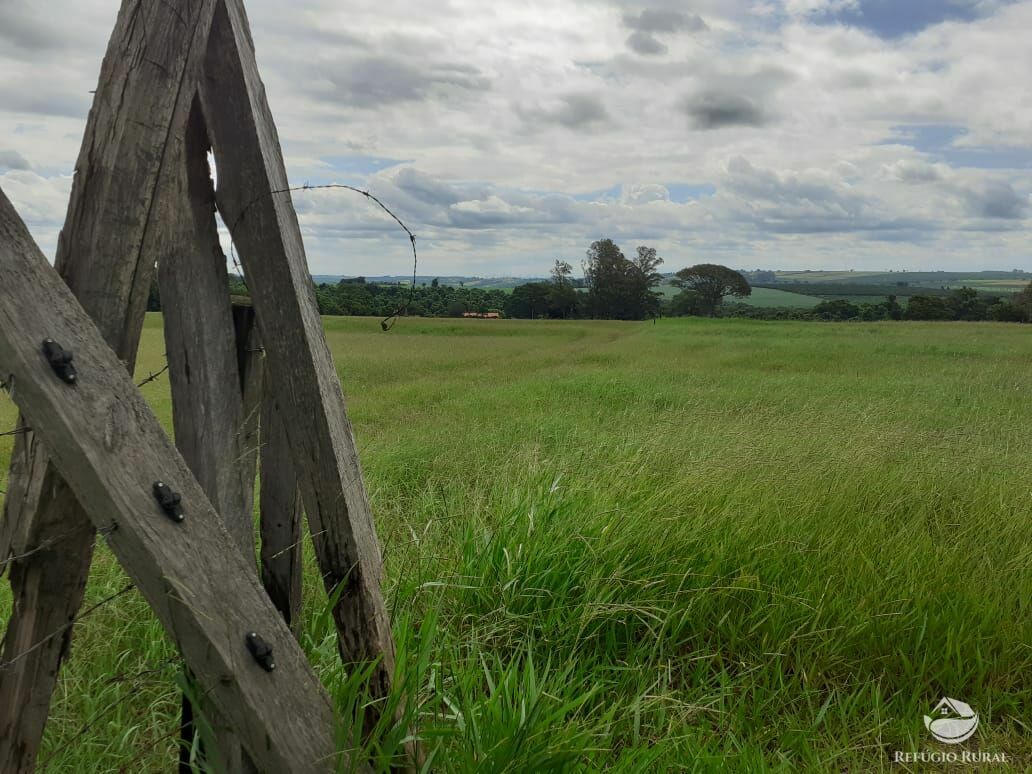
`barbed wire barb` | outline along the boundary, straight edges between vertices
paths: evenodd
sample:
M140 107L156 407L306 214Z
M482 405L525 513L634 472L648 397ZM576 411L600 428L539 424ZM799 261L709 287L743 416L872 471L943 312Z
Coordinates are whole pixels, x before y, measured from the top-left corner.
M138 389L146 385L158 379L162 375L169 370L169 365L167 362L164 367L157 371L152 373L136 385Z

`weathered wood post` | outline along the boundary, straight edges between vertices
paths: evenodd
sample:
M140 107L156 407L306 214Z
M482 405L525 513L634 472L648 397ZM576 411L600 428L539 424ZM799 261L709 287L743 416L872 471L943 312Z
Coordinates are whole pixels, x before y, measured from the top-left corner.
M229 536L201 488L113 352L105 344L97 328L41 254L5 196L0 191L0 272L5 280L0 287L0 370L16 404L45 444L53 462L96 527L104 527L108 543L185 658L204 694L239 734L254 762L265 771L302 772L333 770L337 761L330 701L293 637ZM74 385L60 379L40 348L48 337L73 354L77 376ZM249 632L258 631L275 653L275 667L248 648ZM181 511L158 497L158 481L181 496Z
M88 573L96 521L105 514L116 554L176 641L219 718L220 746L232 751L236 733L254 764L274 771L319 770L331 765L325 697L299 662L294 642L286 651L295 683L280 702L270 699L266 682L242 676L235 640L245 617L263 624L272 605L267 595L254 599L253 481L260 414L266 425L263 575L286 620L296 624L300 574L298 489L302 497L325 587L332 594L341 658L348 665L373 664L372 695L383 700L390 694L396 656L381 588L382 561L340 384L323 335L276 132L261 84L242 0L124 0L109 47L83 144L56 265L68 288L57 281L5 199L0 247L5 279L0 299L0 362L17 380L13 396L34 431L19 438L0 533L0 558L29 553L11 565L15 604L0 665L0 770L32 770L52 693ZM160 262L177 438L185 463L158 427L118 362L132 370L154 263ZM233 311L225 292L225 261L217 247L206 158L209 139L220 170L216 202L242 255L255 303L252 313ZM51 328L85 356L92 385L56 392L26 336L43 335L42 310L52 310ZM189 526L172 533L144 517L155 502L139 493L143 476L159 476L159 462L165 459L193 514ZM374 701L366 707L362 726L367 734L382 717L384 702ZM256 325L267 357L254 358ZM295 712L290 721L276 726L277 712ZM315 702L309 714L300 710L302 695ZM288 631L279 616L271 635ZM96 416L82 416L90 399Z
M258 452L260 481L260 565L262 582L268 594L290 627L296 632L300 614L302 589L301 502L294 465L279 412L271 398L272 390L265 385L264 353L251 299L245 296L232 296L232 301L242 391L244 398L245 427L242 434L248 450ZM250 471L254 466L254 454L243 462Z
M239 252L251 289L266 355L267 386L282 415L323 580L329 594L339 596L333 610L343 660L347 663L376 663L371 686L374 695L384 697L390 692L394 669L394 645L381 590L382 561L340 383L325 340L313 292L297 218L291 202L281 151L257 67L242 0L221 0L213 22L200 93L218 170L217 203ZM381 706L375 703L367 707L366 730L379 721Z
M187 118L217 0L165 0L161 2L124 2L109 43L76 167L68 212L57 248L56 268L129 372L133 369L155 260L154 241L161 228L158 180ZM92 556L94 533L91 523L54 467L36 434L18 437L0 531L0 556L31 554L10 567L14 603L0 668L0 772L33 771L60 663L69 652L72 630L66 626L80 608ZM25 643L43 643L13 664Z
M302 501L282 414L268 393L262 403L260 470L260 498L261 572L263 585L275 605L293 631L297 632L302 602L301 531Z
M159 288L164 310L164 330L171 388L176 445L205 492L247 564L254 565L255 550L253 516L254 465L246 469L245 424L233 313L228 292L227 262L220 246L215 212L214 189L207 157L209 146L199 105L195 100L188 120L183 143L176 148L176 163L169 166L163 184L169 188L169 200L179 204L164 216L171 222L157 256ZM217 739L218 769L234 774L248 768L237 736L211 708L203 708ZM189 770L189 757L194 735L194 708L184 694L181 770ZM204 750L206 759L217 752Z

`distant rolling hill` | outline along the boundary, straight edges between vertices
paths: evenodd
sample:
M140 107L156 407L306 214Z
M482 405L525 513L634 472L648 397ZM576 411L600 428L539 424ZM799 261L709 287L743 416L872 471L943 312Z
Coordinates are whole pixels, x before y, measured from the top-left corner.
M547 281L547 278L503 277L488 277L425 275L417 275L416 281L419 286L423 284L430 285L435 278L441 285L472 287L487 289L510 290L519 285L531 282ZM409 285L412 281L412 276L398 275L363 275L367 282L375 284L398 284ZM343 279L343 275L313 275L313 281L317 284L336 283Z
M798 271L776 271L776 282L763 284L777 285L781 283L800 284L855 284L885 286L914 286L952 289L965 286L988 290L1018 290L1032 282L1032 273L1021 271L933 272Z
M730 303L744 303L752 306L771 307L812 308L824 299L807 294L763 287L754 287L751 295L742 299L732 298L725 299ZM667 298L672 298L680 292L680 288L673 286L667 281L658 287L657 291Z
M775 307L812 308L824 300L846 299L856 303L877 303L894 294L903 305L911 295L946 295L950 290L966 286L985 293L1017 292L1032 282L1032 272L1016 271L942 272L810 271L776 271L774 281L753 282L753 294L740 302L754 306ZM416 283L428 285L436 278L441 285L471 288L509 290L521 284L548 281L545 277L485 277L454 275L417 275ZM368 283L409 285L413 277L402 275L365 275ZM663 284L656 289L665 297L671 298L680 291L669 283L673 274L665 274ZM342 275L313 275L315 284L340 282Z
M729 298L728 301L743 303L751 306L770 307L811 308L821 303L823 299L815 296L765 287L753 287L751 295L740 299Z

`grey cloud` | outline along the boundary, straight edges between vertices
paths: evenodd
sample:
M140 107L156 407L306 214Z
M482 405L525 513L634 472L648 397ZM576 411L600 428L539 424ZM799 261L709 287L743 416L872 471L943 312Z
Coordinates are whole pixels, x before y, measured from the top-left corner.
M28 87L25 83L11 82L0 85L0 104L6 112L77 118L85 118L88 112L92 96L84 90L81 94L57 91L51 87L35 88Z
M0 50L6 58L16 58L22 61L38 61L70 63L85 55L92 60L97 54L94 46L98 43L102 46L114 23L117 6L103 0L80 0L68 6L56 7L50 3L41 3L34 0L0 0Z
M638 30L632 33L627 39L626 44L632 50L642 55L658 55L665 54L668 50L667 46L649 33Z
M586 94L575 94L564 97L562 106L555 115L558 122L569 128L579 128L604 121L608 118L608 113L600 97Z
M904 183L917 184L937 182L945 179L945 167L940 164L931 164L924 161L902 159L886 168L890 178Z
M427 64L419 66L386 56L377 55L339 63L334 71L325 75L333 88L334 96L347 103L361 107L373 107L394 103L423 100L439 89L471 92L488 91L492 83L476 68L460 64Z
M636 14L628 13L623 16L623 25L633 31L625 42L629 49L643 56L656 56L664 54L668 51L668 46L656 37L662 34L672 34L685 31L690 32L704 32L710 28L698 14L688 14L675 10L648 8Z
M426 204L441 206L449 206L473 198L487 197L490 189L482 185L468 185L447 183L411 167L407 167L398 171L393 178L393 184L401 191Z
M570 129L585 130L604 123L609 120L609 114L603 101L598 95L585 93L563 95L558 106L550 108L516 106L515 111L532 129L541 124L557 124Z
M0 3L0 39L7 47L18 49L21 54L29 54L33 59L40 55L49 57L67 41L57 25L61 15L55 16L44 11L41 4L15 1Z
M705 21L697 14L688 14L674 10L648 8L637 14L624 14L623 19L624 25L630 29L645 33L671 33L684 31L693 32L703 32L709 29Z
M682 106L698 129L709 130L738 126L763 127L770 120L763 107L745 95L707 91L684 100Z
M930 225L916 218L906 217L879 207L879 201L866 196L827 173L810 171L800 173L775 171L756 167L745 158L735 157L729 163L725 186L719 197L735 219L749 223L761 231L783 234L857 233L866 235L875 233L927 229Z
M770 105L781 89L796 79L795 73L781 67L767 66L745 71L726 70L700 74L701 88L681 101L680 107L691 119L696 129L711 130L737 126L760 127L773 123L776 117Z
M0 150L0 172L10 170L27 171L31 169L31 165L26 158L14 150Z
M977 189L966 191L964 195L972 215L985 218L1015 220L1022 219L1028 216L1030 208L1029 198L1020 194L1009 183L995 182L990 182Z

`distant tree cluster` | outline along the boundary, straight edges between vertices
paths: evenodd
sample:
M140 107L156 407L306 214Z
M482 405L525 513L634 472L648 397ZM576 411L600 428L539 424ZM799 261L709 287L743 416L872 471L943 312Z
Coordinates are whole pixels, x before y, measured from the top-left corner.
M589 249L584 266L584 277L588 289L585 306L586 316L598 319L638 320L657 316L660 310L660 296L652 290L663 280L657 269L663 262L653 247L639 246L633 259L628 259L610 238L594 242Z
M411 286L400 284L379 284L366 282L363 277L345 279L335 284L321 284L314 287L320 314L327 315L371 316L386 317L404 306L406 315L434 317L460 317L467 312L484 313L503 310L509 296L503 290L457 287L441 284L435 279L428 285Z
M958 289L932 288L922 294L910 295L905 306L891 293L882 302L858 303L845 299L826 300L809 309L784 307L760 307L725 300L751 296L752 288L745 274L765 281L770 271L741 272L717 264L698 264L676 272L671 283L681 291L668 301L653 289L664 280L657 268L664 263L653 247L639 246L630 260L610 238L593 242L583 263L584 279L574 278L571 264L563 260L555 260L549 280L521 284L508 293L499 289L466 288L441 284L437 279L413 288L406 284L368 283L364 277L345 278L334 284L324 283L313 286L320 314L387 317L402 309L411 316L460 317L468 313L497 313L513 318L644 320L662 315L737 317L770 320L863 321L898 320L1032 322L1032 283L1016 294L992 294L965 287ZM228 276L229 294L247 296L251 294L240 277ZM147 311L161 311L160 297L156 280L151 284Z
M445 286L435 279L428 285L423 284L413 288L406 284L382 284L366 282L364 277L344 278L337 283L322 283L313 286L319 314L388 317L404 307L404 314L415 316L450 317L461 317L468 312L480 313L503 312L510 297L504 290ZM230 295L250 296L250 291L239 277L231 275L228 281ZM152 284L147 311L160 311L160 298L156 282Z
M911 295L905 308L892 294L881 303L855 303L845 299L827 300L810 309L776 307L756 307L743 304L727 304L717 312L721 316L772 320L877 321L883 320L1032 322L1032 283L1021 292L1009 296L984 294L968 287L949 291L944 295ZM678 314L675 304L672 313Z
M583 265L584 281L573 280L571 264L558 259L552 269L550 281L523 284L514 289L505 308L506 316L518 318L538 318L567 319L582 318L628 320L641 320L658 316L661 309L661 296L653 290L663 279L657 268L664 262L653 247L639 246L633 258L627 258L619 247L610 239L602 239L593 243L588 250Z

